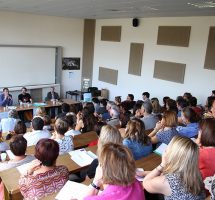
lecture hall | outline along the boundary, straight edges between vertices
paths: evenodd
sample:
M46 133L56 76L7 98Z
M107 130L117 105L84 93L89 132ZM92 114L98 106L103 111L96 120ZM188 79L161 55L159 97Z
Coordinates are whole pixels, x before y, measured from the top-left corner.
M122 200L215 200L215 86L214 82L215 72L215 1L211 0L107 0L0 0L0 130L0 200Z

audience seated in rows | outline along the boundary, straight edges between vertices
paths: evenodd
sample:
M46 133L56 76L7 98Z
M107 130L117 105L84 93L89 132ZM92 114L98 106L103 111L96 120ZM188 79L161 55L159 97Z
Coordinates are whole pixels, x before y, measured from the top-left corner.
M26 153L27 145L27 140L22 136L24 135L14 135L11 140L10 143L10 149L13 154L14 154L14 158L8 161L2 162L0 164L0 171L6 170L12 168L17 167L23 164L30 162L35 159L34 156L24 154Z
M36 145L39 140L45 138L50 138L51 136L49 132L50 131L44 130L43 131L44 122L42 118L40 117L35 117L32 121L32 132L28 132L24 134L24 137L27 141L27 146L29 146Z
M145 128L146 130L153 129L158 121L159 120L158 117L152 114L152 106L150 102L145 102L142 104L141 111L141 112L143 116L144 117L140 119L144 122Z
M118 144L109 143L104 145L100 153L98 158L99 160L99 164L96 170L96 174L94 179L92 183L89 187L87 197L83 198L86 200L102 199L115 200L115 199L122 200L126 199L133 200L142 199L140 200L145 200L144 192L140 182L136 180L135 175L135 162L131 153L127 148L123 146ZM104 190L99 194L99 189L103 184Z
M12 111L11 109L8 113L8 118L5 118L1 119L0 126L0 131L3 133L8 133L14 130L15 124L18 123L16 122L20 120L18 116L18 112L14 109Z
M67 123L66 119L60 118L58 118L55 123L54 128L54 132L51 138L58 142L60 150L59 153L62 154L67 153L73 150L74 149L73 145L73 141L71 136L65 136L65 134L68 130L69 128L68 121Z
M158 122L157 123L155 128L149 135L150 138L151 136L151 142L154 144L158 143L162 143L169 144L169 143L175 135L178 135L178 133L176 129L177 123L177 117L175 112L173 111L166 111L163 113L162 120Z
M20 177L19 184L20 189L21 193L25 199L36 199L34 198L41 199L44 197L57 192L62 188L67 181L69 176L69 172L66 166L56 166L56 161L59 154L59 146L57 142L51 139L42 139L35 145L35 157L37 160L32 161L25 173Z
M125 130L125 135L123 141L123 145L124 145L130 149L132 153L135 160L137 160L152 153L152 145L150 139L145 133L145 129L143 121L137 118L135 118L129 121Z
M166 151L162 156L162 160L161 164L152 171L145 176L143 180L143 185L144 189L151 193L160 193L164 195L164 200L174 200L179 199L188 200L203 200L204 198L203 184L200 172L198 166L198 147L193 141L188 138L183 137L179 136L175 136L169 144Z
M187 107L183 108L181 117L182 119L182 121L185 126L177 126L176 130L178 131L179 135L191 138L194 137L196 137L198 135L199 125L199 120L200 120L198 116L195 112L191 107Z

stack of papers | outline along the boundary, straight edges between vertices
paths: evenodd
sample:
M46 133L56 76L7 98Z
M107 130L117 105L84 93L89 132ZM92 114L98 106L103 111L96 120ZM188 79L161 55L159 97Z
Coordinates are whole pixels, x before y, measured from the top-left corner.
M84 149L80 149L78 150L77 150L69 152L70 156L71 154L71 159L75 162L80 166L83 167L91 164L93 160L97 158L97 156L93 153L91 151L87 151Z
M162 155L165 151L167 147L168 146L164 143L163 143L153 152L155 153L161 156L162 156Z
M67 181L67 182L55 198L57 200L81 200L86 196L88 188L88 186L78 183L70 181Z

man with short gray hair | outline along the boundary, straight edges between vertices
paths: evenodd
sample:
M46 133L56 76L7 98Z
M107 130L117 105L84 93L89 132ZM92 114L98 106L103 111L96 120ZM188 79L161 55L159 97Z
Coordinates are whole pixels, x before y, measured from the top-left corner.
M140 119L144 122L145 126L145 130L147 130L155 128L156 124L159 120L157 117L158 116L153 115L152 112L152 104L149 102L144 102L141 108L141 113L143 116L144 117Z

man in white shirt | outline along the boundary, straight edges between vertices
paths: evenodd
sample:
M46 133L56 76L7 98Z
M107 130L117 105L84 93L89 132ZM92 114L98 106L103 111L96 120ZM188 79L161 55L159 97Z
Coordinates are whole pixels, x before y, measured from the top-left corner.
M45 138L50 138L51 136L51 135L48 130L43 130L44 122L42 118L40 117L35 117L32 121L32 125L33 131L31 132L27 132L29 133L24 134L24 137L27 141L27 146L29 146L36 145L39 140Z

